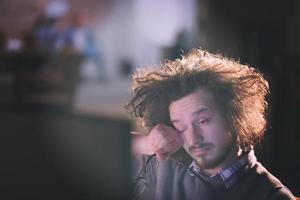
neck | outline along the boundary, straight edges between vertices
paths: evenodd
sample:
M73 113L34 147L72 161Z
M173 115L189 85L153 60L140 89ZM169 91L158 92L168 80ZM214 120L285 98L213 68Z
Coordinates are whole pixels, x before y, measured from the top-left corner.
M231 165L239 159L240 159L242 155L242 151L239 147L235 148L231 151L228 154L222 163L216 167L207 169L202 169L203 173L209 176L213 176L221 172L229 166Z

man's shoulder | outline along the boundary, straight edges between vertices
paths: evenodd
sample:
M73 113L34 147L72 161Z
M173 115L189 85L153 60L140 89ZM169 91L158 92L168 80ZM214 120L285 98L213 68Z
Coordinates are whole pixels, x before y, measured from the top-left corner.
M251 169L249 169L248 178L250 184L255 187L255 191L256 190L258 194L266 196L265 197L264 199L271 200L285 200L294 199L294 197L292 193L287 187L282 184L280 180L268 171L261 163L257 162ZM248 181L246 177L244 181Z

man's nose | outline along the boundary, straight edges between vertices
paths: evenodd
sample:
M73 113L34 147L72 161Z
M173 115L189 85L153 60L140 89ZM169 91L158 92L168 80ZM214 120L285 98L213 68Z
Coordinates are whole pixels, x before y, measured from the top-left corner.
M199 127L193 126L192 126L187 130L186 139L189 145L193 145L198 143L202 141L203 139L202 131Z

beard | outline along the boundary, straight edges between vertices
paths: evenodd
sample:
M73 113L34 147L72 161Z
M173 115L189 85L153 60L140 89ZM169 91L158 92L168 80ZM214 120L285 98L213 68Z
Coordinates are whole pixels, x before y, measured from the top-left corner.
M190 156L195 160L198 166L202 169L212 169L221 166L232 152L234 151L236 146L236 142L234 142L234 140L231 136L231 138L228 142L224 147L219 149L214 149L217 147L213 146L212 145L212 149L209 150L212 151L218 151L216 152L210 152L206 155L200 156L193 155L193 154L190 150L189 152Z

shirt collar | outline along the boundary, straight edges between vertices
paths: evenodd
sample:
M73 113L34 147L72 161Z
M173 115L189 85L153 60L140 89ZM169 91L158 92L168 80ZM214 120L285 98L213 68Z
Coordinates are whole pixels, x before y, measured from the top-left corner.
M247 154L242 157L231 165L226 168L221 172L211 177L220 176L227 189L234 185L245 171L247 169L254 165L257 160L253 150L250 150ZM194 160L190 165L189 168L190 175L193 176L197 175L201 177L203 176L203 174L198 166Z

